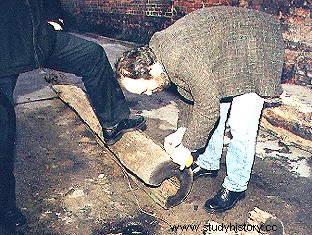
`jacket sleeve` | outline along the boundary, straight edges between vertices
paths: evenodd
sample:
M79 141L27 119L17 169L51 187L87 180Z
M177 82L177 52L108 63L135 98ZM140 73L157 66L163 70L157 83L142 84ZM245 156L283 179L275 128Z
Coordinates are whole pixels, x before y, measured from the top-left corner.
M43 0L43 7L45 15L45 18L48 22L49 20L52 21L57 22L60 20L58 19L63 19L63 12L61 4L62 3L58 0Z
M216 124L219 118L220 114L220 103L218 93L216 89L212 86L208 84L204 84L200 83L193 86L191 91L193 98L194 102L192 110L188 109L189 112L187 129L184 135L182 142L183 145L191 150L196 150L205 147L210 135Z
M180 99L178 102L179 115L178 116L178 122L177 124L178 128L181 127L187 127L189 125L191 116L192 116L193 104L187 101Z

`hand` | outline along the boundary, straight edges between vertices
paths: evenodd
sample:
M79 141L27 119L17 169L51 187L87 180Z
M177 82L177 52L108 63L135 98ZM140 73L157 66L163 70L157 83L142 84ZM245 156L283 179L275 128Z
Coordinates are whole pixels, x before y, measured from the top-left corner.
M186 129L185 127L181 127L177 129L177 131L167 136L164 141L164 147L166 151L168 154L172 154L172 153L176 147L180 144L181 144L183 137L184 133L185 133Z
M61 19L58 20L59 22L51 20L48 21L49 24L53 26L55 30L60 31L58 30L63 30L63 27L61 25L63 24L63 20Z
M185 147L181 144L175 148L170 156L173 162L179 164L180 166L180 170L184 170L185 167L190 167L190 166L193 162L193 158L189 149Z

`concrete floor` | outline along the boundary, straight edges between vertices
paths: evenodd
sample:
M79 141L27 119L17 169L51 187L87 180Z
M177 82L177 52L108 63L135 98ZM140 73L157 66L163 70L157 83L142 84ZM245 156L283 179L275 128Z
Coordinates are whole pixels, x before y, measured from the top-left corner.
M18 204L29 220L29 228L27 234L32 235L36 234L63 235L120 234L129 223L139 223L145 230L147 234L163 235L178 234L218 234L205 232L205 227L212 221L227 225L232 224L240 225L245 223L251 211L256 207L268 212L280 219L284 225L286 234L296 234L301 235L312 234L311 222L312 214L312 198L311 153L289 146L288 153L283 152L278 139L262 128L259 133L257 154L246 198L230 211L220 214L206 214L203 208L205 201L214 195L222 183L225 173L225 161L223 157L219 176L214 180L202 178L195 181L191 193L183 203L169 210L165 210L154 202L145 192L132 181L110 151L99 146L92 135L75 112L63 103L44 80L45 73L41 69L20 75L16 90L16 105L18 132L17 144L16 169ZM146 133L157 142L162 143L163 138L174 130L177 116L176 97L168 92L163 92L151 97L140 97L128 94L126 96L134 113L140 113L146 117L148 126ZM112 64L121 52L131 46L133 46L99 37L94 39L104 46ZM173 231L173 226L193 225L186 230ZM303 171L296 163L304 158L306 167ZM79 84L79 79L69 75L69 80Z

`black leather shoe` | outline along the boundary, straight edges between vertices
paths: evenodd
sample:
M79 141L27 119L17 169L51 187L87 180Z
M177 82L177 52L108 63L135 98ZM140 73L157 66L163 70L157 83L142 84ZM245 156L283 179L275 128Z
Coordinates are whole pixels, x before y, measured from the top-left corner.
M193 179L196 179L200 177L208 177L215 178L217 176L218 172L218 170L209 170L202 168L199 166L194 162L191 165L191 169L193 173Z
M139 129L143 130L146 126L144 117L139 115L135 115L137 116L133 116L126 119L124 119L114 126L103 129L104 140L107 145L112 145L116 143L117 141L121 139L122 135L126 132L127 132Z
M211 199L207 200L204 206L206 211L209 213L218 212L223 212L230 209L234 207L237 202L245 197L245 191L241 192L236 192L230 191L222 187L215 196Z
M18 208L13 208L6 212L6 214L2 217L1 218L0 226L4 229L11 233L18 234L19 234L25 231L27 227L27 220L26 218L21 212Z

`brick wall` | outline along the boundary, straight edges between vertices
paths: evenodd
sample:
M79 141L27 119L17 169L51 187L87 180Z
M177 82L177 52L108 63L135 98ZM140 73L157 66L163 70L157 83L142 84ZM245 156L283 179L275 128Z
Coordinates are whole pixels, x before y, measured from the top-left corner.
M143 43L147 42L150 36L156 31L164 28L171 24L176 20L188 13L201 8L222 5L227 5L245 7L256 9L284 18L289 16L298 8L304 8L308 13L308 18L311 19L312 4L312 0L60 0L65 11L77 21L76 27L85 30L99 30L104 35ZM129 35L132 29L135 34L140 33L141 37L137 38L133 35Z
M166 0L60 0L67 15L71 20L70 25L82 30L90 31L91 30L98 32L106 36L114 37L120 39L133 41L141 43L146 43L154 32L162 29L173 23L176 20L190 12L203 7L208 7L216 5L239 5L238 0ZM75 26L73 18L76 22Z
M144 44L148 42L150 38L155 32L165 28L184 15L201 8L222 5L227 5L251 8L266 12L274 15L281 21L285 40L287 46L285 64L282 78L284 83L289 82L312 87L312 0L61 0L63 8L68 18L69 25L80 30L97 32L105 36L112 37L118 39L131 41Z
M71 20L70 27L79 29L80 30L93 31L109 37L141 43L146 43L154 32L162 29L171 23L172 2L164 0L136 0L132 1L128 0L121 0L117 1L109 0L75 0L69 1L61 0L62 5L67 17L76 21Z

